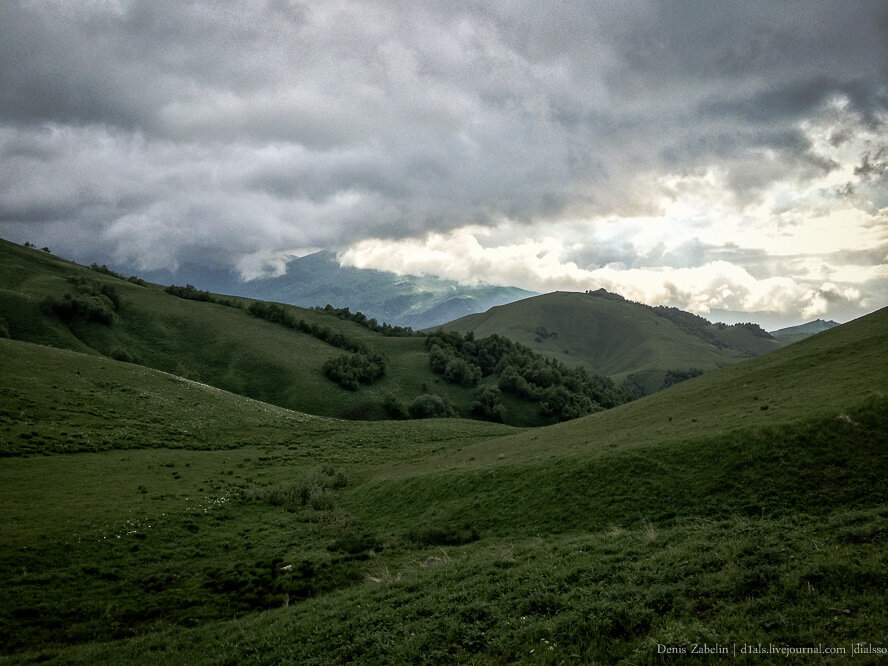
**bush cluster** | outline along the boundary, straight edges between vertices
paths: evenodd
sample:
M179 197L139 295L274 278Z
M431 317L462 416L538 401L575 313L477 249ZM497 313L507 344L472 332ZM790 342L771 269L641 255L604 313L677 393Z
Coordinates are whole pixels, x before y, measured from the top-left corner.
M173 284L164 289L165 292L183 299L205 302L213 302L213 298L210 292L199 290L191 284L184 286L178 286Z
M424 394L416 397L407 409L410 417L416 419L429 418L457 417L457 412L454 406L445 398L436 394Z
M219 298L207 291L200 290L188 283L185 287L172 285L164 289L165 292L183 299L212 303L229 307L240 308L241 306L235 298Z
M66 323L72 323L78 321L89 321L109 325L113 322L113 313L121 306L121 299L114 285L103 283L83 277L72 277L67 280L74 288L74 293L66 292L61 299L51 295L46 296L41 303L42 310L49 314L53 314Z
M373 352L359 352L332 358L325 362L322 369L325 375L330 379L346 389L354 391L358 390L361 384L371 384L378 379L384 376L386 368L384 359L381 354Z
M433 371L444 376L448 382L468 387L477 386L482 376L481 367L462 358L449 347L443 347L438 344L432 344L430 348L430 362Z
M383 403L383 407L387 415L392 419L401 420L408 419L410 416L407 405L402 401L392 394L388 393L385 397Z
M471 408L472 414L486 420L498 422L504 422L506 415L506 409L502 402L502 393L499 388L490 386L482 386L475 394Z
M729 340L722 339L713 332L713 327L720 331L730 328L744 327L757 337L773 339L771 335L755 323L742 323L729 326L723 323L713 324L703 317L669 306L650 306L643 303L628 300L618 294L607 292L604 288L593 291L587 289L586 294L593 297L626 302L648 309L661 318L667 319L684 332L698 337L719 348L734 348L744 352L742 347L734 344Z
M420 545L441 546L456 546L476 542L480 537L476 528L467 523L460 525L445 525L437 527L415 528L408 531L408 539Z
M283 558L277 557L252 563L237 563L232 568L209 567L206 571L203 587L209 591L227 598L225 606L228 610L243 613L286 606L292 600L308 598L351 585L361 580L360 570L348 561L356 557L349 556L336 561L313 562L308 559L285 567Z
M609 379L598 375L591 375L581 368L569 368L556 360L544 357L525 346L497 335L476 340L471 332L463 336L454 332L438 332L428 336L426 342L433 371L444 376L449 382L469 386L477 385L482 377L495 377L500 390L538 402L541 415L561 421L571 419L628 401L631 397ZM472 412L486 414L485 418L494 418L505 411L495 407L494 394L478 392Z
M331 465L325 465L297 479L283 482L270 486L252 486L243 491L243 499L248 502L262 503L282 507L289 510L306 507L319 511L332 509L332 497L329 491L345 488L348 482L344 473Z

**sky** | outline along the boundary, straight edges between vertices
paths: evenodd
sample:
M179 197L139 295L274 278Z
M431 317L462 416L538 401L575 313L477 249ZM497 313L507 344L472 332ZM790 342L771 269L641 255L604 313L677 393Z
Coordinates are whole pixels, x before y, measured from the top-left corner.
M335 250L344 265L549 291L605 288L637 301L675 306L700 314L753 313L795 323L819 317L846 320L888 304L888 5L883 2L484 2L349 1L10 0L0 3L0 237L50 247L54 253L86 263L97 261L135 272L198 266L236 271L244 280L284 273L288 258L320 249Z

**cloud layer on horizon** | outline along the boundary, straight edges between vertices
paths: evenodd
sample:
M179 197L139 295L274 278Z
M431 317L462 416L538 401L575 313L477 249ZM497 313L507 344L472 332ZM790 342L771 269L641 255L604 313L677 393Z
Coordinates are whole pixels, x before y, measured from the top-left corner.
M320 247L338 250L346 263L536 289L605 287L648 302L665 302L705 313L708 308L792 312L802 316L861 311L888 304L888 141L888 13L881 2L794 4L563 3L537 8L504 0L457 8L450 3L252 1L220 5L203 1L33 2L22 0L0 6L0 233L9 239L37 241L78 260L105 260L136 270L174 269L183 264L230 267L248 278L283 269L287 254Z

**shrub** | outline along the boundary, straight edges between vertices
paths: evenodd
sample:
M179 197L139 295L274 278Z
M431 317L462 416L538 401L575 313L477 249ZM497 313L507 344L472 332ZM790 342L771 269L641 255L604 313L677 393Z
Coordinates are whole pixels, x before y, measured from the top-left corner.
M370 384L385 375L385 362L381 354L375 353L354 353L330 359L325 362L322 369L326 376L344 388L350 390L357 390L361 384Z
M500 422L504 421L506 414L506 410L501 401L502 395L501 390L495 387L486 386L480 388L476 393L471 408L473 414L486 420Z
M401 420L409 418L409 412L407 407L404 402L395 397L393 394L387 394L383 402L383 406L388 416L394 419Z
M545 358L525 346L496 335L475 339L471 333L462 336L454 332L437 332L428 336L426 343L433 372L440 374L448 381L466 386L477 386L481 377L496 376L499 390L540 402L540 410L544 415L564 420L618 405L631 399L630 394L615 385L610 379L597 375L591 375L581 368L571 368L551 358ZM486 413L482 402L472 408L477 415L487 413L488 418L498 416L491 403ZM540 327L538 334L554 339L555 335Z
M325 511L333 508L333 499L330 491L334 489L341 489L347 485L347 480L344 474L339 470L330 465L325 465L304 475L296 480L286 481L272 486L258 487L254 486L245 490L243 496L246 501L265 503L274 506L278 506L291 510L302 507L307 507L319 511Z
M73 295L67 292L60 301L51 295L44 298L40 305L44 312L53 314L67 323L72 323L76 321L90 321L109 325L113 322L112 304L106 297L90 295Z
M351 313L348 307L342 308L334 308L332 305L328 304L322 308L318 307L312 308L316 311L335 316L341 319L354 322L375 332L378 332L385 336L394 337L404 337L418 335L423 335L420 333L416 333L409 327L393 326L387 323L379 324L375 318L369 318L364 314L360 312Z
M467 362L461 359L454 357L448 361L443 371L443 375L446 380L451 383L459 384L465 387L469 387L476 386L481 378L481 367Z
M96 263L92 263L90 269L97 272L126 281L139 286L147 286L147 282L144 280L134 275L127 277L110 269L104 264L100 266Z
M426 394L417 396L411 404L408 410L411 417L417 419L424 418L447 417L453 417L457 416L457 412L451 403L437 394Z

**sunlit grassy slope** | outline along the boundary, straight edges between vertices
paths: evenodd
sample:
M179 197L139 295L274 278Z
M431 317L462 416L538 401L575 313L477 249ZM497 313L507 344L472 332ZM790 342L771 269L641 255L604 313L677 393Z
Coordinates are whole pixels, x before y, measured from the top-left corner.
M386 419L384 401L389 393L408 405L419 394L433 392L448 398L463 415L469 415L474 389L446 383L431 371L423 339L415 337L385 337L357 324L324 313L287 306L296 318L331 329L384 354L388 362L388 374L380 381L350 392L327 379L321 370L324 362L345 352L316 338L254 317L241 308L178 298L164 292L161 286L148 284L143 286L102 274L48 254L0 240L0 321L11 338L103 356L124 353L136 363L200 381L248 397L308 413L355 419ZM75 291L68 278L83 278L115 287L122 301L111 325L84 321L68 324L40 309L41 302L47 295L61 299L65 292ZM509 421L521 425L539 423L536 407L527 400L508 397ZM231 302L247 306L249 299L225 298Z
M478 337L499 334L526 345L539 352L573 366L580 365L595 373L607 375L619 383L631 375L648 394L661 387L666 371L691 369L710 370L776 349L779 345L776 341L758 337L741 327L711 328L711 333L728 346L717 346L710 341L683 330L670 320L659 316L650 307L616 298L584 293L557 292L525 299L453 321L439 328L465 333L472 330Z
M610 411L553 427L524 431L465 421L358 423L307 417L129 364L12 341L0 341L0 403L4 452L32 454L0 459L0 575L0 642L9 660L87 663L516 663L660 663L656 645L772 643L777 646L887 645L888 527L888 311L884 310L763 357L734 365ZM738 654L740 663L764 663Z

